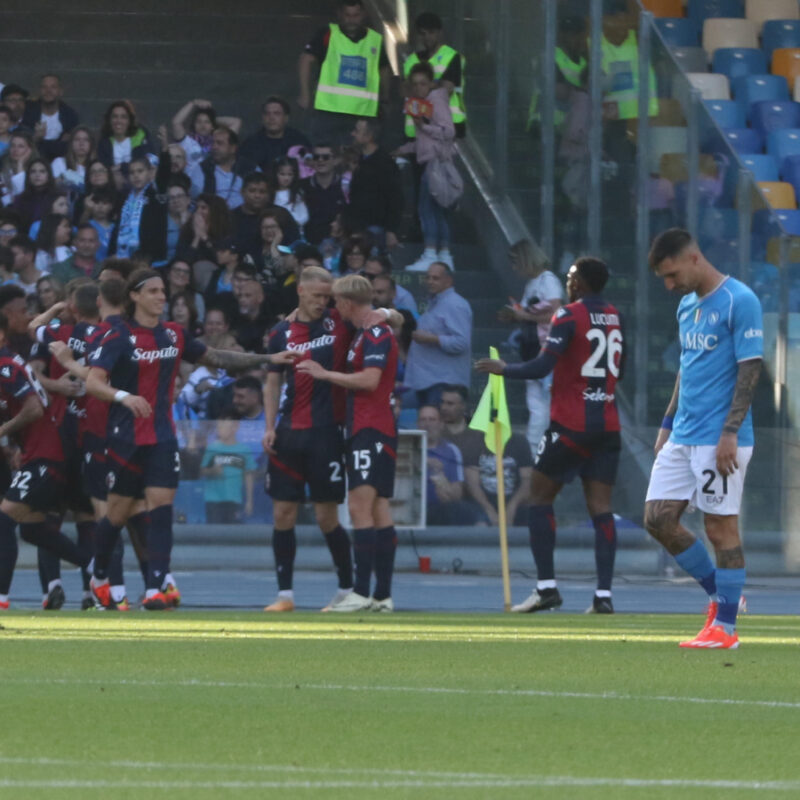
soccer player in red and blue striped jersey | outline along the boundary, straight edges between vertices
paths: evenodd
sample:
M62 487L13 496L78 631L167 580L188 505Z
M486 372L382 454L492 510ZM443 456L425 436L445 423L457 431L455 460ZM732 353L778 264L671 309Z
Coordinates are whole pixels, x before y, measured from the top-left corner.
M535 459L529 515L530 543L537 569L537 588L524 602L512 607L512 611L533 612L560 607L563 602L555 581L554 556L556 528L552 504L564 484L579 475L582 480L586 502L595 530L595 551L598 579L597 588L589 612L612 613L611 586L616 548L616 529L611 507L611 495L617 472L620 449L620 427L614 391L624 363L623 331L619 311L601 296L609 275L607 265L597 258L582 257L570 268L567 278L567 291L570 302L556 312L545 346L536 358L525 363L508 365L501 360L483 359L476 363L477 370L519 379L539 379L553 372L551 396L551 424L541 440Z

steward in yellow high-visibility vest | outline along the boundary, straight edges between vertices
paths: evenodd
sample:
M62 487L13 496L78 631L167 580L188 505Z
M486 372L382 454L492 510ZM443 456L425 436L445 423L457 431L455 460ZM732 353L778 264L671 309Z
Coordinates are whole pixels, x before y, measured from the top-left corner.
M403 76L407 81L412 68L419 63L428 61L433 69L436 82L448 89L450 96L450 108L457 136L462 137L466 134L466 113L463 94L466 59L458 51L442 42L442 20L437 14L426 12L419 15L415 21L415 28L420 50L407 57L403 65ZM417 136L412 117L406 115L404 129L407 138L413 139Z

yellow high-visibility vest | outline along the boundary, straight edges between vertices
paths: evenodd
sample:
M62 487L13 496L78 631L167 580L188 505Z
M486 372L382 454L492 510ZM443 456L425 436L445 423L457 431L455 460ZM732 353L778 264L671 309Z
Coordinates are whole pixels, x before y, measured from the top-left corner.
M455 50L447 45L442 45L428 61L433 69L435 79L439 80L455 57L461 58L462 85L455 88L450 97L449 104L454 124L466 122L466 111L463 97L464 81L464 75L466 59ZM413 53L405 61L403 67L404 78L408 78L413 67L421 61L417 53ZM412 140L416 137L416 129L411 116L405 115L405 135Z
M562 48L557 47L555 53L555 61L557 67L566 81L577 88L581 86L581 77L588 63L583 56L576 63ZM529 110L527 130L530 130L532 123L539 121L541 117L539 107L540 92L537 88L532 95ZM561 128L566 118L566 108L559 107L558 102L554 112L554 124L556 128Z
M330 26L330 37L326 57L321 66L314 107L318 110L369 117L374 117L378 115L380 82L379 62L383 36L370 28L359 42L354 42L342 33L338 25L333 22Z
M618 46L613 45L604 36L601 41L602 55L602 70L604 75L605 87L603 103L617 103L618 119L634 119L638 117L639 67L639 54L636 34L632 29L623 43ZM657 116L659 107L656 91L656 81L655 72L651 65L649 72L650 99L649 104L649 116Z

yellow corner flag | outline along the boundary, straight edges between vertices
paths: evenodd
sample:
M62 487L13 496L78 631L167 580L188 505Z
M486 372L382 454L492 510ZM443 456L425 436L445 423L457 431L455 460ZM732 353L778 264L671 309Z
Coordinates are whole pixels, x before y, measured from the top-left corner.
M497 440L495 423L499 424L501 436L501 453L511 436L511 427L503 376L491 374L478 406L471 420L469 428L485 432L485 444L490 452L497 454ZM490 347L490 359L500 359L496 347Z
M497 510L504 598L504 609L507 613L511 607L509 558L508 553L503 450L511 435L510 417L506 400L503 376L490 374L489 381L470 423L469 428L485 432L485 443L489 451L495 454L497 483ZM500 359L496 348L490 347L490 359Z

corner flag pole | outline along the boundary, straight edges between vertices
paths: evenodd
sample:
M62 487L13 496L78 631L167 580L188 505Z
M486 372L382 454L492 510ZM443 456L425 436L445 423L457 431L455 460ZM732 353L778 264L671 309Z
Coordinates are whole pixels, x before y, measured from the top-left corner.
M508 550L507 531L506 506L504 483L504 475L503 454L504 446L502 426L497 418L497 411L493 406L492 411L492 424L494 428L498 508L498 520L500 544L504 605L504 611L509 613L511 606L510 575Z

